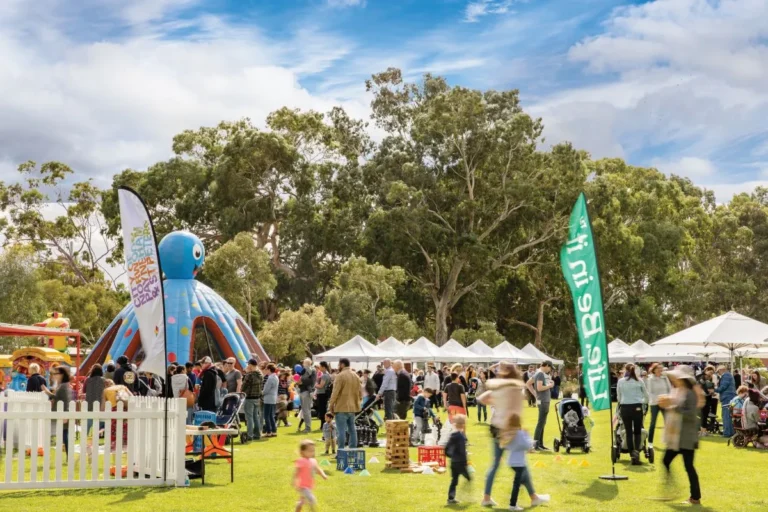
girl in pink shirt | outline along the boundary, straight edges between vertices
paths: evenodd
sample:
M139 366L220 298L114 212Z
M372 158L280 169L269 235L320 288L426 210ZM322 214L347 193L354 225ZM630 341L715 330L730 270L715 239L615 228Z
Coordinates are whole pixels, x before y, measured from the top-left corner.
M317 501L312 491L314 487L314 473L320 474L324 480L327 480L327 476L319 466L315 457L315 445L313 441L309 440L303 440L300 445L300 458L296 460L295 464L296 472L294 478L294 485L299 493L299 500L294 511L298 512L301 511L304 505L309 505L310 509L315 512Z

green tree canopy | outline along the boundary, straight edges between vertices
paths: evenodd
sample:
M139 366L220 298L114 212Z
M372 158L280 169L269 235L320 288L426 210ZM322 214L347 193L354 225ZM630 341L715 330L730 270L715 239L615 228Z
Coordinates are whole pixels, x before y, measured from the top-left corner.
M327 316L323 307L310 304L306 304L297 310L289 310L283 311L278 320L265 324L258 334L258 338L272 359L284 361L295 361L330 349L339 342L338 328Z
M234 238L215 250L206 260L201 277L215 289L239 312L244 316L249 325L255 328L260 318L259 307L261 303L270 297L276 285L276 281L272 273L269 254L264 249L257 249L251 234L241 233Z
M517 91L481 91L449 86L445 80L428 74L420 84L403 83L400 70L391 69L368 80L367 87L373 94L373 117L386 136L366 167L367 184L375 199L375 208L366 225L366 254L387 266L400 265L429 297L433 306L436 342L447 341L451 312L463 298L505 269L514 269L537 260L541 244L561 234L566 213L585 178L584 154L567 145L556 146L550 151L539 151L542 123L526 114L521 108Z

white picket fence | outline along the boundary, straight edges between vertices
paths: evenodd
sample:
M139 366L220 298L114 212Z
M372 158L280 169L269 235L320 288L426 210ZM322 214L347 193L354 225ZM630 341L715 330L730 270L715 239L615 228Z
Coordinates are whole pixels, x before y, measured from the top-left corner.
M168 399L168 432L167 470L164 479L163 470L164 445L163 428L165 399L156 397L132 397L126 404L119 403L116 410L101 410L99 404L93 403L93 411L88 411L85 402L70 402L68 411L64 411L63 403L57 403L57 411L52 411L47 396L41 393L9 393L0 397L0 446L5 450L0 455L3 465L0 475L0 490L31 488L61 488L172 485L184 485L186 477L184 465L186 405L183 399ZM68 444L64 446L63 437L65 422L68 426ZM103 422L104 436L102 445L98 436L100 422ZM127 442L123 444L124 428L127 428ZM89 434L87 426L90 419L93 426ZM122 476L122 466L127 468L126 476Z

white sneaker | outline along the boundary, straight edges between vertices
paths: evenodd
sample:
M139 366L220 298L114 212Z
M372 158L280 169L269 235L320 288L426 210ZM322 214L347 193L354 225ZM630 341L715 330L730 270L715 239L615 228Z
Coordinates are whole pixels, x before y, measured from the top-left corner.
M538 494L536 499L532 500L531 505L533 507L544 504L548 503L550 500L550 496L545 494Z
M519 506L511 506L507 509L510 511L517 512L524 511L524 508Z
M489 500L484 500L481 502L481 506L484 507L493 507L497 506L497 503L492 499L487 499Z

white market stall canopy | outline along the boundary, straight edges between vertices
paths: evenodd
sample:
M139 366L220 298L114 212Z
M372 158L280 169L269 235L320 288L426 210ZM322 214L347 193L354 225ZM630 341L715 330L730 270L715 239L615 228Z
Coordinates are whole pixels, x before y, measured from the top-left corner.
M540 363L543 359L532 356L515 347L507 341L504 341L492 349L498 361L507 361L522 365L535 364Z
M345 343L330 350L314 356L315 361L323 361L334 362L344 358L348 359L352 362L369 362L380 361L390 357L389 354L381 350L360 336L357 335Z
M482 356L480 356L469 350L454 339L451 339L439 348L441 356L441 361L459 362L466 363L473 363L486 362L489 358Z
M608 344L609 362L612 363L631 363L635 362L639 352L636 351L622 340L617 338Z
M636 351L622 340L617 338L607 345L608 351L608 359L610 364L620 364L637 362L638 352ZM580 365L583 361L583 356L578 359Z
M641 339L639 340L638 340L630 346L636 353L641 354L646 351L650 349L651 349L651 345L650 345L643 340Z
M478 339L471 345L467 349L477 355L485 358L484 362L494 362L498 360L494 353L493 349L486 344L483 340Z
M399 358L407 361L416 362L428 362L441 361L440 348L424 337L422 337L414 342L406 346Z
M541 362L548 360L555 365L560 366L564 364L564 360L555 359L541 351L529 342L526 346L521 349L521 351L533 357L540 358Z
M392 354L401 354L405 349L406 345L393 337L390 337L376 345L376 347L385 352Z
M667 337L654 343L653 346L686 346L704 348L720 347L728 350L732 359L738 349L759 349L768 348L768 325L732 311L718 317L711 319Z

